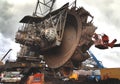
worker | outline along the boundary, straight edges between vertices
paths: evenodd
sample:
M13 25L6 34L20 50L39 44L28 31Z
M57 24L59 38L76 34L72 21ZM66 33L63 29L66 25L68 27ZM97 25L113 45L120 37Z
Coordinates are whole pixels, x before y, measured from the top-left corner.
M93 38L93 39L95 46L96 47L100 49L108 49L108 47L114 48L113 47L114 45L117 40L115 38L110 44L109 42L109 38L106 34L102 34L104 35L94 33Z
M27 83L28 84L44 84L44 74L42 73L37 72L35 73L30 76L29 77Z

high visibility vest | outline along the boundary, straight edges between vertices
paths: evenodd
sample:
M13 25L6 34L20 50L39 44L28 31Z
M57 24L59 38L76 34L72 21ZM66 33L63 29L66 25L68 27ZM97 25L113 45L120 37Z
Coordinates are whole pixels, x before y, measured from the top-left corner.
M79 80L78 79L79 75L77 73L73 73L68 77L71 79Z
M31 84L44 84L44 74L41 73L37 73L33 75L33 79Z

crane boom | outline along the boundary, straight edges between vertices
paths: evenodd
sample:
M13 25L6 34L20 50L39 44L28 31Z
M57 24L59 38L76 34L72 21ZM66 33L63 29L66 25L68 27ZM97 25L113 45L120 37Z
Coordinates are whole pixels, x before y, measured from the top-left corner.
M2 57L1 61L3 61L3 60L12 49L8 49L10 50Z
M89 55L92 57L97 64L98 66L98 68L104 68L104 67L99 61L98 59L97 61L97 59L93 53L89 50L88 51Z

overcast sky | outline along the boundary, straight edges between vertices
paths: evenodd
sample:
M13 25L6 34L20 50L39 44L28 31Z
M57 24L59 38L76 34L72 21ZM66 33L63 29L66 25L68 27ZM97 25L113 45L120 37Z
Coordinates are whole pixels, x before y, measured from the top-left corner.
M15 34L17 30L21 25L19 22L25 15L32 15L33 11L34 11L37 0L0 0L0 54L1 58L9 49L13 49L12 50L8 55L9 58L13 60L14 59L16 59L16 55L20 48L19 49L19 44L16 44L14 38L15 38ZM120 1L118 0L77 0L77 6L80 7L82 6L83 7L91 13L94 17L94 25L98 27L99 28L95 31L98 33L106 33L109 37L110 35L110 40L111 42L114 38L118 39L117 43L120 43L120 8L119 10L120 6L119 7ZM99 50L93 46L92 45L91 50L100 61L102 61L104 66L107 67L120 67L120 52L119 50L120 48L115 48L104 50ZM55 7L58 8L65 4L67 2L73 2L73 0L57 0L56 5Z

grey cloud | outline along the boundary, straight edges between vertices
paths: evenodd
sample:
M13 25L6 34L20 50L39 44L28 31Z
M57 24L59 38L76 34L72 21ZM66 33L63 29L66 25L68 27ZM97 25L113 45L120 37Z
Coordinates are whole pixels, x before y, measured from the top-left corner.
M27 3L24 5L16 5L11 3L11 4L7 1L9 0L1 0L0 3L0 33L2 33L5 37L9 38L14 39L15 35L16 32L20 24L19 23L20 20L26 15L32 15L32 13L34 9L33 7L35 6L32 6L36 4L30 5L32 4L27 4Z
M7 20L11 18L11 14L9 14L9 8L13 6L6 1L0 1L0 13L1 11L0 15L1 19Z
M5 0L3 1L4 0L0 1L0 32L4 35L10 37L8 36L12 36L11 32L13 31L13 27L12 29L13 26L11 24L11 20L13 16L14 15L10 12L10 8L13 6L10 4Z
M103 19L107 22L111 24L114 24L118 29L120 25L120 13L119 15L120 11L120 8L119 10L120 5L119 7L120 1L118 0L85 0L85 3L89 4L90 6L97 7L97 9L99 9L103 15L104 16Z

